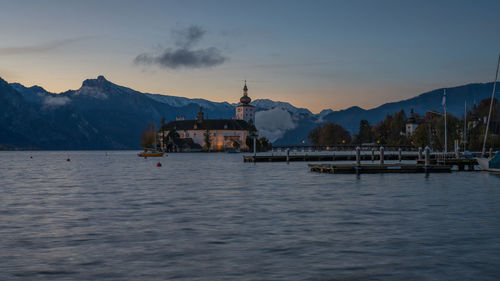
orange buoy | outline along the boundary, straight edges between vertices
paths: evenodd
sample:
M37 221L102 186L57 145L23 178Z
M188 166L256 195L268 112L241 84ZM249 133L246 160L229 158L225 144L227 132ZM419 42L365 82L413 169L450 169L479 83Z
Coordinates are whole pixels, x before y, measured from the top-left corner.
M157 167L161 167L162 166L161 162L158 162L157 165Z

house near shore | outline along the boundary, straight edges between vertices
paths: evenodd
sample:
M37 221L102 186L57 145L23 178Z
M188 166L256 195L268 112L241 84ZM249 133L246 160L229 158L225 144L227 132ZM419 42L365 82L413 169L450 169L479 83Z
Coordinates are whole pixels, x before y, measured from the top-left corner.
M416 130L420 124L424 123L424 121L415 114L413 108L411 108L410 116L407 120L405 128L405 134L408 138L409 137L414 134Z
M247 138L253 134L257 137L257 132L254 125L255 119L255 107L250 105L251 99L248 95L248 88L245 81L243 91L243 95L240 99L240 103L236 108L235 117L231 119L205 119L202 106L194 120L186 120L183 118L179 118L164 125L159 132L160 144L164 151L200 151L203 149L213 151L238 150L249 150L247 143Z

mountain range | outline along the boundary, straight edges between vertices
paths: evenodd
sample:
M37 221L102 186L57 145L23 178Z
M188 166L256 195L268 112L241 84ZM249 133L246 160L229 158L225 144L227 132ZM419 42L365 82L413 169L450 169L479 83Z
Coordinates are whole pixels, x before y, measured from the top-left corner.
M99 75L96 79L86 79L79 89L56 94L49 92L38 86L26 87L18 83L9 83L0 78L0 148L37 149L139 149L139 137L143 129L152 122L158 125L163 116L168 122L182 115L187 119L194 119L201 105L205 114L209 119L229 118L234 117L236 103L214 102L208 100L144 93L112 83ZM328 109L316 114L304 108L298 108L286 102L258 99L251 102L256 108L256 126L261 136L266 136L275 144L297 144L307 140L307 134L313 127L329 122L336 122L352 133L357 132L360 120L366 119L372 124L383 120L386 115L402 110L408 113L412 107L416 113L424 114L428 110L442 111L441 102L443 89L438 89L398 102L387 103L375 108L366 110L359 107L353 107L337 111ZM476 83L451 88L447 88L447 107L449 112L457 116L463 116L465 99L470 106L473 102L490 97L493 83Z

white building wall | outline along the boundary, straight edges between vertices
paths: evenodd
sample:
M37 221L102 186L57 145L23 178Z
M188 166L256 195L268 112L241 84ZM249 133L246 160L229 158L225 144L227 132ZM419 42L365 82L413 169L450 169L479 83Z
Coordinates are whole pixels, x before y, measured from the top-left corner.
M211 144L211 150L222 150L226 148L232 148L230 144L226 143L226 137L237 137L240 144L240 148L245 149L249 149L246 145L246 139L248 135L248 131L240 130L210 130ZM194 142L198 144L203 147L204 145L205 136L204 135L206 131L202 130L183 130L178 132L181 138L192 138Z
M418 124L413 123L410 123L406 124L406 136L411 136L416 130L418 126Z
M252 121L253 124L255 124L255 107L253 106L249 106L241 105L236 107L236 115L235 115L237 120L243 120L248 121L246 122Z

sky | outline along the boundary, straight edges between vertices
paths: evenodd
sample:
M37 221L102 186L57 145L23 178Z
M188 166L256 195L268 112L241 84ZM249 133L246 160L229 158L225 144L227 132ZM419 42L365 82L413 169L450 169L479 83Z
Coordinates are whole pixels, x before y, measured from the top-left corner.
M242 93L243 80L248 80L249 96L254 99L265 98L289 102L295 106L308 108L315 113L327 108L338 110L354 106L372 108L388 102L409 98L433 89L493 80L500 47L500 1L291 1L214 1L138 1L84 0L0 1L0 77L10 82L19 82L26 86L37 85L56 93L79 88L83 80L103 75L112 82L144 92L237 103Z

